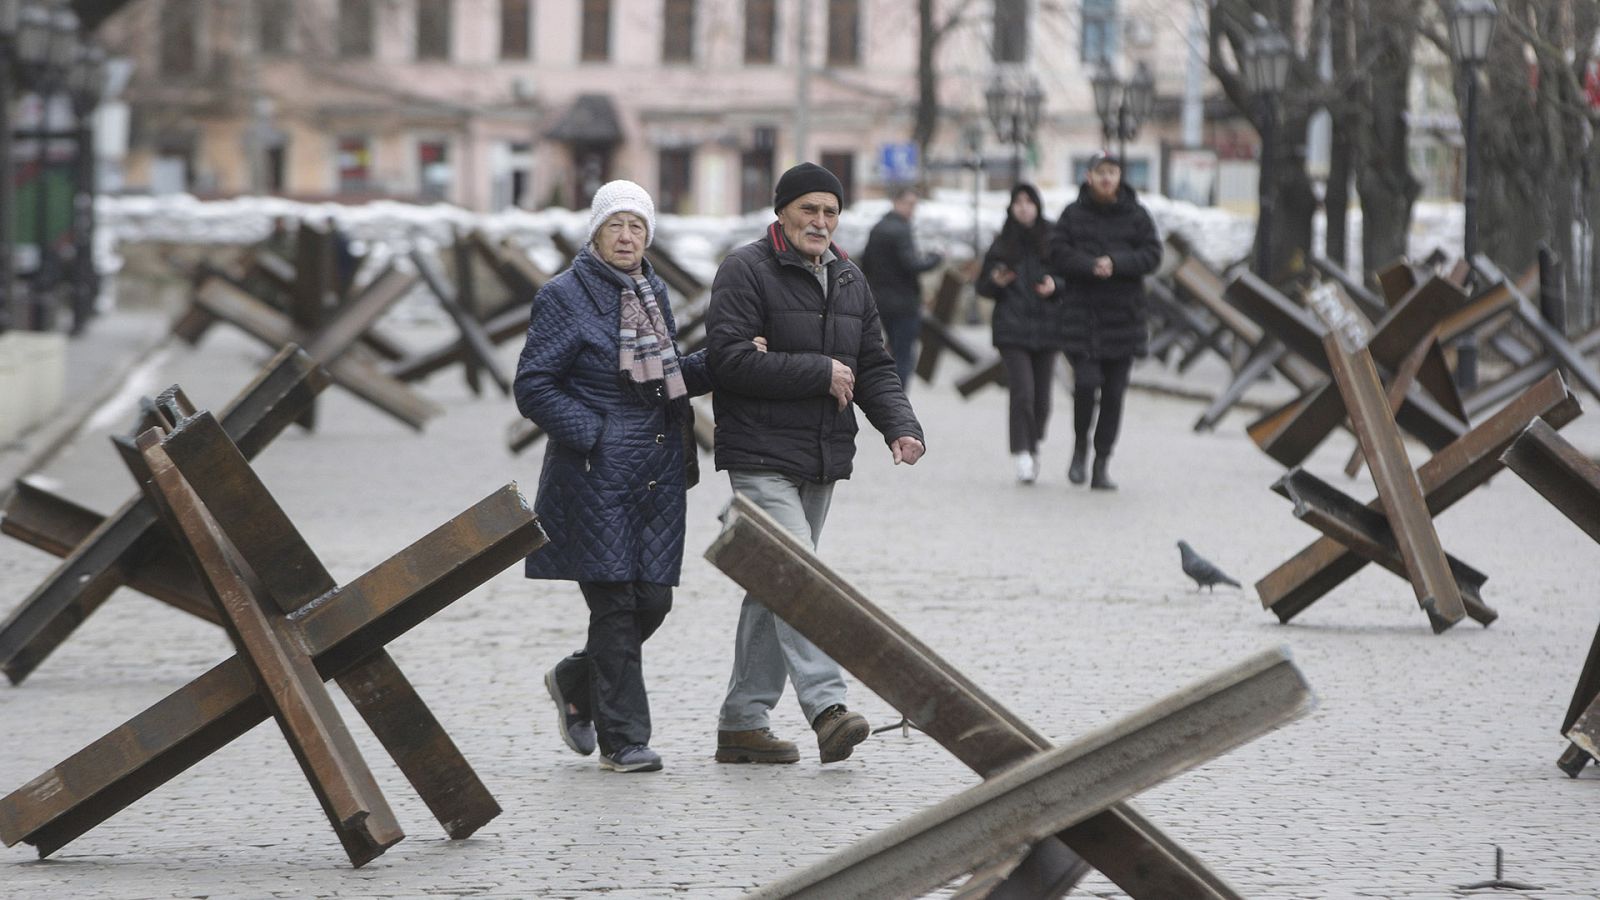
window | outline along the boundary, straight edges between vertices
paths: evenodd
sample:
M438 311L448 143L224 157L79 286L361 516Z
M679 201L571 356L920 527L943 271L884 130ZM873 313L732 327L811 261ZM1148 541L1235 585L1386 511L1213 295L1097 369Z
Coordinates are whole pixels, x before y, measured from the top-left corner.
M257 43L259 52L266 55L282 55L290 52L289 42L294 15L293 0L260 0L257 6Z
M532 17L531 0L502 0L500 20L500 58L507 60L527 60L531 58L531 21Z
M662 61L667 62L692 62L694 55L694 40L696 4L694 0L664 0L663 7L664 19L662 33L663 38L662 51Z
M362 136L345 136L337 139L337 185L339 194L360 194L369 192L371 184L371 154L369 138Z
M189 75L197 72L198 60L198 33L196 19L200 12L198 0L166 0L161 9L161 35L159 49L159 69L165 75Z
M451 17L451 0L417 0L416 15L416 34L415 55L417 60L449 60L450 54L452 24Z
M745 64L772 64L775 60L774 50L776 43L776 0L746 0L744 5L745 17L744 60Z
M452 181L452 171L449 163L448 144L443 140L424 140L417 143L417 153L419 184L418 193L420 199L426 202L442 202L448 200Z
M1117 16L1116 0L1082 0L1081 62L1092 63L1112 59L1117 51Z
M374 13L371 0L340 0L338 10L338 55L347 58L370 58L373 54Z
M771 207L774 192L773 153L771 147L742 151L740 159L741 201L740 211L746 213Z
M828 15L827 61L829 65L854 65L859 63L860 0L829 0Z
M995 62L1025 62L1027 57L1028 0L994 0L993 37L992 55ZM1085 0L1086 10L1090 0Z
M586 62L603 62L609 60L609 44L612 0L583 0L582 7L581 38L581 49L580 60Z
M656 196L659 211L680 214L689 212L692 196L692 178L693 150L686 148L660 149L658 156L658 184Z
M855 164L854 152L849 151L823 151L820 156L820 165L831 172L839 179L845 195L841 199L841 205L845 206L852 202L856 195L854 186Z

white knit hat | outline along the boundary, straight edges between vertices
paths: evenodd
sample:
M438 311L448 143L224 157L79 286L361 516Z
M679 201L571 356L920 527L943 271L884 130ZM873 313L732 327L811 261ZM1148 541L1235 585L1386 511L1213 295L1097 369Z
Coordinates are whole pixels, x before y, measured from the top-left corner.
M599 228L613 215L619 212L631 212L645 220L647 232L644 245L648 248L653 239L656 228L654 203L646 190L636 183L626 180L614 180L597 189L591 203L591 215L586 243L592 243Z

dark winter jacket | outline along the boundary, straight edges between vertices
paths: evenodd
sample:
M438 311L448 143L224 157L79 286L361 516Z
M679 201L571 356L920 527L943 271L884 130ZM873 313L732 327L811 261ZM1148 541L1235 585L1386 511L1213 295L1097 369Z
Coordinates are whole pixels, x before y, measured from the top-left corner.
M788 244L778 224L773 222L766 237L734 250L722 263L713 282L707 318L707 362L718 389L714 392L716 469L774 470L821 483L850 476L858 428L853 405L840 410L830 393L832 360L840 360L855 372L854 400L888 443L907 435L923 440L923 432L900 385L891 357L884 347L877 308L859 268L835 246L836 260L827 266L827 296L806 260ZM751 339L764 335L769 352L759 352Z
M1138 202L1132 189L1123 184L1113 204L1095 203L1085 183L1077 200L1066 206L1054 228L1051 243L1051 265L1064 290L1064 331L1067 356L1112 359L1145 355L1149 349L1143 277L1155 271L1161 259L1161 240L1147 211ZM1113 262L1113 276L1101 280L1093 274L1095 259L1107 255Z
M993 344L997 347L1016 347L1032 350L1064 350L1062 293L1059 278L1052 294L1042 298L1034 288L1049 271L1046 258L1052 223L1041 215L1031 228L1025 228L1009 212L1000 233L985 255L975 289L979 295L996 301L992 317ZM1001 264L1018 275L1005 287L995 283L994 274ZM1027 193L1037 208L1042 208L1037 191L1029 184L1013 189L1013 202L1019 193Z
M525 573L530 578L594 581L642 581L675 586L679 578L685 537L685 448L680 425L664 402L643 402L619 380L619 297L625 278L585 249L574 260L572 266L541 287L533 302L526 342L518 364L514 390L519 411L545 431L548 439L534 507L551 541L527 558ZM690 394L704 394L710 389L703 352L680 360ZM666 287L646 263L646 272L670 331L676 334Z
M881 315L888 318L915 316L920 312L922 300L919 274L939 265L942 258L937 254L919 254L914 244L911 222L892 209L872 229L859 261Z

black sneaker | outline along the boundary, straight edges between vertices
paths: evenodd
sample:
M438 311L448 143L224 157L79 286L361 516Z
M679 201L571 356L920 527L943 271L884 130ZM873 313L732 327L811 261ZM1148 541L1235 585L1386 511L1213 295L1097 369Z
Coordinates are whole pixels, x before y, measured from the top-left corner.
M813 722L813 728L817 735L820 760L823 764L844 760L850 756L854 746L865 740L870 732L870 725L864 716L859 713L849 711L842 705L836 704L821 712Z
M576 713L570 712L570 706L564 697L556 677L556 670L552 669L546 673L544 681L548 691L557 708L558 714L558 732L567 746L576 753L585 756L591 755L595 751L597 743L596 729L591 721Z
M631 772L658 771L663 767L661 757L647 746L642 744L631 744L625 746L611 755L602 754L599 759L599 764L602 769L624 773Z

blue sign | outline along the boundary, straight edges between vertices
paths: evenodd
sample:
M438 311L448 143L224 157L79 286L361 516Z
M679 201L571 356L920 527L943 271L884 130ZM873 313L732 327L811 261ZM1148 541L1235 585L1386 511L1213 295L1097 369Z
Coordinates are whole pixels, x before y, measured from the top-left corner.
M919 172L919 160L917 144L907 142L884 144L881 149L880 162L882 180L888 183L904 183L916 180Z

